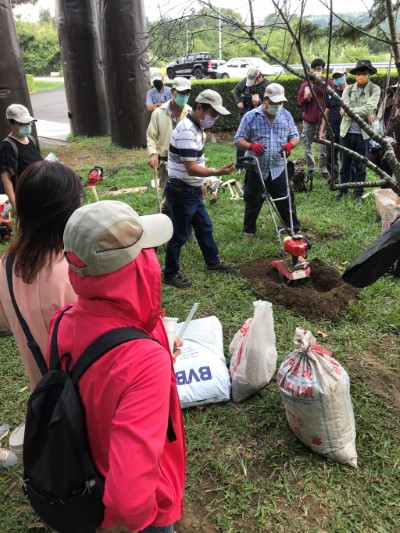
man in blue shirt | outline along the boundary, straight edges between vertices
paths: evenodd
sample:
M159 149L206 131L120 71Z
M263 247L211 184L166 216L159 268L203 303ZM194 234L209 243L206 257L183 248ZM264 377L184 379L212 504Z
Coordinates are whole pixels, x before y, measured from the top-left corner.
M154 87L148 90L146 97L146 106L148 111L152 112L158 107L172 98L171 90L168 86L164 86L164 79L162 74L160 70L156 70L151 73L151 81Z
M291 114L283 108L283 103L287 101L284 92L284 87L276 83L272 83L266 87L262 105L244 115L234 139L236 146L258 157L263 179L268 192L273 199L287 196L287 186L285 170L285 161L281 152L285 151L287 157L299 141L299 133ZM256 231L256 222L264 201L261 181L255 170L248 170L245 177L244 190L245 211L244 218L244 235L246 239L253 237ZM290 229L290 218L289 199L276 201L276 207L285 226ZM293 194L291 193L293 228L296 234L300 229L300 224L296 214Z

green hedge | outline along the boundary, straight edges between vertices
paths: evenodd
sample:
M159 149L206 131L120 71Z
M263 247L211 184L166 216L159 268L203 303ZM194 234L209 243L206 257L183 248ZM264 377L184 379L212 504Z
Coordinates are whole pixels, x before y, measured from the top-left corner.
M236 130L238 126L238 110L233 95L233 91L235 86L242 78L235 79L230 77L229 79L213 79L191 80L192 94L189 101L189 105L193 102L198 94L205 89L212 89L218 92L222 97L224 106L231 112L231 115L224 116L220 116L212 131ZM302 108L297 106L297 95L300 87L303 82L301 79L292 75L288 75L277 78L269 77L268 79L272 82L276 81L285 87L285 95L288 100L285 107L292 115L296 122L301 121ZM387 86L387 77L386 72L372 76L372 81L383 89ZM355 82L354 76L348 75L348 83L351 84ZM390 80L390 85L397 83L397 78L393 75ZM171 81L165 84L171 86Z
M32 74L26 74L26 80L29 94L30 93L35 91L35 83L34 78Z

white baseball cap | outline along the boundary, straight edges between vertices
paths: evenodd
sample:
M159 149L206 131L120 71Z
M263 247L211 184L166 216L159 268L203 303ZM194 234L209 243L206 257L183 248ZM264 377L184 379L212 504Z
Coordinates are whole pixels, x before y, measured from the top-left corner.
M194 102L208 104L219 113L222 115L227 115L231 113L222 105L222 98L220 94L213 90L207 89L198 94Z
M346 68L344 67L339 66L334 68L333 68L332 72L332 76L336 74L346 74L347 72Z
M68 252L74 254L84 265L77 266L69 261L69 267L81 276L95 276L107 274L117 271L135 260L142 249L157 247L165 243L172 237L173 229L172 223L169 217L163 214L141 216L127 204L123 202L105 200L83 206L74 211L67 223L64 233L64 252L68 261Z
M191 84L189 80L183 77L177 77L173 80L172 84L172 88L176 89L179 92L183 92L189 90L191 90Z
M248 87L255 85L256 80L261 74L261 70L258 68L249 68L247 72L247 76L246 85Z
M38 120L31 116L27 108L20 104L12 104L7 108L6 113L6 120L14 120L19 123L24 124L28 124L34 121Z
M275 103L279 103L284 101L288 102L285 96L284 87L281 85L277 83L270 83L266 88L265 90L264 97L266 97L270 100Z

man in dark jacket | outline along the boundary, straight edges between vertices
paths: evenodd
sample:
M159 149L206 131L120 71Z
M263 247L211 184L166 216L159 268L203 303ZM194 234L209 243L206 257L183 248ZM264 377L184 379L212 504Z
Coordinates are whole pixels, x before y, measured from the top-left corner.
M313 150L313 143L319 132L319 126L321 119L321 109L324 109L324 105L325 91L323 87L315 83L312 83L312 91L308 82L304 82L301 86L297 98L297 105L304 108L302 115L303 122L302 123L303 130L302 137L305 147L305 154L307 166L307 175L309 180L313 180L315 161ZM319 158L319 169L323 177L328 178L326 159L326 149L324 145L318 144ZM323 76L325 67L325 63L322 59L316 58L311 63L311 69L314 75L319 76ZM328 79L328 84L333 88L333 82Z
M329 141L333 140L334 143L339 144L340 140L340 126L342 118L340 111L341 105L332 95L328 94L325 101L325 109L324 111L327 122L325 120L321 121L320 134L320 138L325 138ZM334 180L337 184L339 180L339 158L340 156L337 149L332 149L330 144L327 148L327 169L329 178ZM337 93L341 98L345 88L347 87L347 73L345 67L335 67L332 72L332 77L336 94ZM329 126L326 125L328 121Z
M247 77L236 85L233 92L239 113L239 123L247 112L261 105L264 97L265 89L270 83L264 76L259 68L250 68L247 73ZM244 156L244 151L238 148L237 147L236 156L236 168L239 172L243 170L243 165L239 161L240 158Z

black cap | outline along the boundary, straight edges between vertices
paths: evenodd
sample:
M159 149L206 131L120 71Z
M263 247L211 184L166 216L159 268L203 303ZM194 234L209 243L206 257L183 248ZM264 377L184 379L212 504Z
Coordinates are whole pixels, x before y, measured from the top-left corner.
M372 74L376 74L377 72L377 68L373 67L370 60L358 60L354 68L349 71L350 73L354 75L360 70L368 70Z

